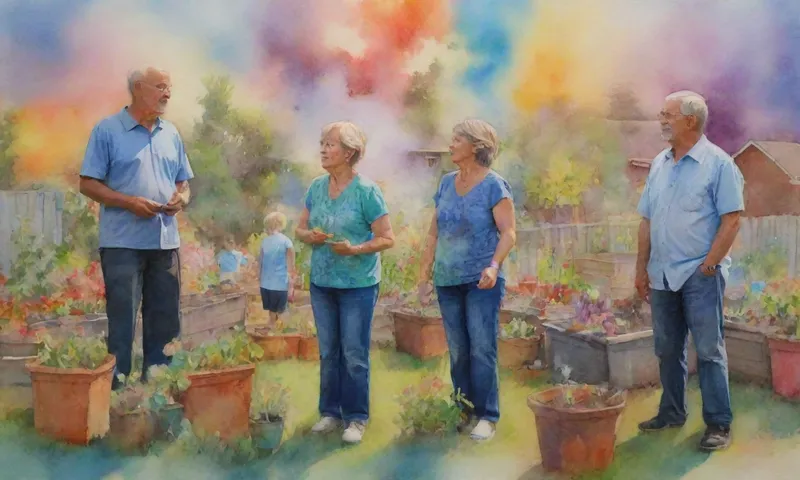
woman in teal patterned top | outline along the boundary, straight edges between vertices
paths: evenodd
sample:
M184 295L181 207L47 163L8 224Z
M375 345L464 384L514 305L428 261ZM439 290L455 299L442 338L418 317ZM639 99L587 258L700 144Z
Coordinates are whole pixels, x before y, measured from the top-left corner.
M355 164L364 157L366 137L358 127L349 122L336 122L323 128L321 140L321 163L327 174L314 179L306 194L305 204L296 233L298 239L312 246L310 287L311 303L316 324L320 350L320 388L319 411L322 418L311 428L314 433L328 433L344 424L343 440L349 443L360 443L369 415L369 351L373 313L377 301L381 274L380 252L394 246L394 236L381 190L375 183L355 171Z

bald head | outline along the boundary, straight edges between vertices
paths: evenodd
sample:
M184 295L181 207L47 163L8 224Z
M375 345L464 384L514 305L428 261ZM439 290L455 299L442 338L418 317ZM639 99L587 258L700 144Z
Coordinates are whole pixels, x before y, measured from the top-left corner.
M153 67L146 67L148 68L134 70L128 76L128 86L132 99L132 104L144 111L149 111L156 115L163 114L171 95L171 79L169 73L163 70Z

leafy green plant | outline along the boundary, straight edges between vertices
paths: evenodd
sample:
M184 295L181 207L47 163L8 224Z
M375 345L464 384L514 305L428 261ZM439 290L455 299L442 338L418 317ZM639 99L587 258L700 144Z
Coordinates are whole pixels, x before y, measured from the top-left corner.
M258 344L254 343L243 329L237 327L234 332L228 333L213 342L206 342L190 350L183 350L179 341L175 340L165 348L165 354L172 357L170 367L187 372L210 370L218 370L255 363L264 356L264 351Z
M195 432L192 425L188 420L184 419L181 424L180 433L173 444L173 448L166 450L166 455L172 455L177 457L186 455L199 456L211 459L221 464L239 464L248 462L257 458L258 452L253 442L249 437L245 437L230 441L223 441L217 433L213 435L197 435L201 432Z
M534 337L535 333L535 327L522 319L514 318L508 324L504 325L501 331L501 338L506 339L529 339Z
M749 281L764 281L768 282L773 280L785 278L787 273L787 253L785 247L773 241L768 247L762 250L751 252L745 255L740 261L745 273L745 277Z
M51 280L51 274L55 271L58 261L58 250L56 246L46 242L42 236L34 234L31 230L28 218L24 219L12 235L12 241L16 257L10 269L9 276L5 287L15 300L20 301L31 298L50 295L53 291L54 286Z
M422 379L419 384L407 387L399 397L400 411L396 421L402 432L409 435L420 434L441 434L450 431L454 431L462 417L462 407L473 408L472 404L459 392L451 394L445 392L446 387L441 378L434 376L429 376Z
M121 388L112 392L110 403L111 412L117 415L122 415L139 411L144 411L149 410L149 399L151 395L152 386L140 383L140 373L137 371L132 371L130 375L118 374L117 378L121 384Z
M152 390L149 400L149 408L154 411L158 411L170 405L174 405L181 393L188 389L190 382L184 370L165 365L154 365L149 368L148 373L148 385L152 385Z
M277 382L259 379L257 381L253 388L250 415L252 420L260 422L274 422L279 421L285 418L288 405L289 390Z
M42 337L43 342L38 354L38 359L43 366L62 368L80 368L93 370L101 366L107 360L108 352L104 336L83 336L74 333L67 337L56 339L48 335Z

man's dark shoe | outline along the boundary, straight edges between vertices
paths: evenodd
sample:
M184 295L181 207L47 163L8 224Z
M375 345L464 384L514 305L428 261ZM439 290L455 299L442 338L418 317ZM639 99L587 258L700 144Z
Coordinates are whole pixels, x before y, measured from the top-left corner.
M669 423L660 418L661 417L656 416L656 417L641 423L638 426L640 431L645 432L652 432L659 431L670 428L678 428L683 427L684 423Z
M726 427L711 425L713 426L708 426L700 442L700 449L704 451L714 451L727 448L730 444L731 435L730 431L730 427Z

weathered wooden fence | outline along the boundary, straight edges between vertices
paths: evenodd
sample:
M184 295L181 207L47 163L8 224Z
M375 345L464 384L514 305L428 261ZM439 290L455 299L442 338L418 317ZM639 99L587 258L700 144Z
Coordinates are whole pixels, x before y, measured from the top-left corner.
M60 192L42 191L0 191L0 272L7 273L16 254L14 250L13 235L23 221L27 219L32 233L40 235L47 241L60 244L63 238L62 215L64 200L64 194Z
M618 253L637 251L637 240L638 222L606 222L604 223L554 225L521 230L518 233L516 259L517 267L519 275L536 275L538 263L545 256L553 256L562 261L571 261L582 255L605 252ZM748 253L762 251L772 246L777 246L786 254L788 275L791 279L798 276L800 263L798 241L800 234L800 216L773 216L769 217L746 217L741 220L740 232L733 248L734 261Z

